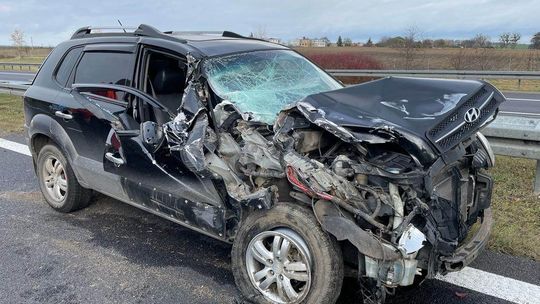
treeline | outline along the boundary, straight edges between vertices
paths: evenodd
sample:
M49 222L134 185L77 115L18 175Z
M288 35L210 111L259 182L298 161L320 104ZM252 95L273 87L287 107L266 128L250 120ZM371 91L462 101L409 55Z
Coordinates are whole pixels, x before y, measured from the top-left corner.
M411 39L410 33L404 36L386 37L381 38L378 42L374 43L369 39L363 46L371 46L397 48L408 46L408 47L412 46L418 48L509 48L513 49L516 48L521 40L521 34L516 32L516 33L505 32L500 34L497 41L493 41L489 36L482 34L476 34L473 38L464 40L448 39ZM534 49L540 49L540 31L534 35L530 41L529 48ZM418 33L415 33L414 38L418 37Z

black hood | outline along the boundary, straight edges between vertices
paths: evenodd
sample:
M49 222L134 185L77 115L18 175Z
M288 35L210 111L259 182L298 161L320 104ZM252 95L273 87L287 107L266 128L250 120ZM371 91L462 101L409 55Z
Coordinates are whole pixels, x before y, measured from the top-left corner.
M447 151L475 133L493 119L501 102L505 100L503 95L493 86L483 81L457 80L390 77L337 90L311 95L297 104L297 108L304 108L301 112L312 112L316 109L317 115L307 115L310 120L323 119L336 126L348 130L357 137L362 133L373 133L374 129L384 130L416 136L428 141L441 153ZM466 122L465 117L470 108L473 115Z

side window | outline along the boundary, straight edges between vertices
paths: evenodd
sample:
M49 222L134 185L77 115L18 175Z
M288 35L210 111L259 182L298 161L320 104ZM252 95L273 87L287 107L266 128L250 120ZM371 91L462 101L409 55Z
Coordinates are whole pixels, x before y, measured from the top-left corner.
M77 66L74 78L74 83L97 84L110 84L130 86L134 67L134 57L132 53L112 52L105 52L84 52ZM91 93L113 100L120 101L124 107L127 106L127 94L118 91L110 90L98 90Z
M65 56L57 69L55 74L55 78L60 85L64 87L66 86L67 82L75 64L82 50L81 46L80 48L75 48L70 50Z
M130 86L133 69L133 54L129 53L111 52L85 52L77 67L75 76L74 83L99 83L123 85Z

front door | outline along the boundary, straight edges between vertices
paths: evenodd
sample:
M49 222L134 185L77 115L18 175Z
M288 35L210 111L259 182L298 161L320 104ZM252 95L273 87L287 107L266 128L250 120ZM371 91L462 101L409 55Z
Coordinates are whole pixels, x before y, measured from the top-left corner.
M120 177L122 187L127 201L151 212L167 217L172 220L216 237L221 238L224 234L224 216L225 212L221 198L210 177L198 175L185 168L180 158L174 156L163 133L162 126L155 121L155 116L166 117L171 121L173 113L151 96L139 90L127 86L74 84L74 94L83 102L88 104L87 108L103 121L108 121L111 127L107 137L105 149L102 153L103 165L104 170ZM128 104L124 112L114 113L100 107L100 103L112 101L108 97L94 92L110 91L127 96Z

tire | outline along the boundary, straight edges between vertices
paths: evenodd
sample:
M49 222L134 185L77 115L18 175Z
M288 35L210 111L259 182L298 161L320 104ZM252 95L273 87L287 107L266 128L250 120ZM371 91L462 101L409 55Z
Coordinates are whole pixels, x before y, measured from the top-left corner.
M92 193L92 191L83 187L79 184L71 166L64 155L58 147L52 144L46 144L39 152L37 160L36 173L41 191L47 203L55 210L61 212L66 213L81 209L89 205Z
M340 293L343 282L343 259L341 250L335 238L323 231L315 217L312 210L306 207L291 203L279 203L269 210L255 210L248 216L240 227L233 244L232 253L232 269L236 284L243 296L249 301L262 304L273 303L335 303ZM254 258L260 250L253 250L260 240L264 245L266 240L274 242L267 242L265 247L272 254L272 247L276 239L276 235L283 240L287 239L291 249L285 252L292 252L287 259L277 258L284 250L278 251L279 255L273 255L270 261L276 260L279 265L259 262L261 255ZM301 272L292 272L302 275L301 279L309 276L309 283L292 279L289 270L295 261L301 260L307 255L310 267L306 271L295 266ZM297 290L298 298L289 297L287 292L283 293L286 298L280 297L278 279L283 287L287 281L292 283L287 286L301 287ZM248 273L266 273L265 277L258 282L263 288L257 287L256 276ZM264 281L274 277L274 281L269 288L261 291L265 286ZM277 301L272 292L278 295ZM283 249L284 240L279 248ZM299 245L296 251L294 244ZM258 263L259 267L254 269Z

